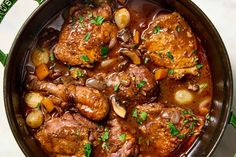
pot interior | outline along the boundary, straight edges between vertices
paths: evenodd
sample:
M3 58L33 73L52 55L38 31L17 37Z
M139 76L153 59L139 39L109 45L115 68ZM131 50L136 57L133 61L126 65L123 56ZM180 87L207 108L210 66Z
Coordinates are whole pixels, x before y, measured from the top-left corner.
M213 101L211 114L212 118L208 126L203 129L204 133L200 136L186 153L189 156L198 156L198 157L210 155L218 142L228 121L229 114L232 101L232 76L231 69L227 53L223 43L215 28L200 9L190 1L182 0L177 1L167 1L170 9L178 11L185 18L196 33L200 38L207 55L212 74L213 84ZM40 157L45 156L39 145L27 129L21 110L21 94L23 90L23 87L25 72L24 68L29 54L29 52L34 45L34 42L39 33L42 29L56 14L69 5L69 0L48 0L33 13L19 32L13 44L5 70L4 85L4 94L5 106L8 119L11 128L17 142L26 156ZM163 3L163 0L152 1L155 2Z

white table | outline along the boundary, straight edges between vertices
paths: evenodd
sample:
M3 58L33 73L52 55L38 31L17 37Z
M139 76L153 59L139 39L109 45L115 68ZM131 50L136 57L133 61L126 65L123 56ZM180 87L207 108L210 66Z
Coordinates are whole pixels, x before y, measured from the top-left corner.
M236 78L236 15L236 0L193 0L207 15L211 20L218 30L221 36L224 41L228 51L233 71L234 78ZM8 52L10 48L16 34L26 19L30 14L38 5L35 1L31 0L19 0L13 7L4 19L5 19L0 25L0 49L4 51L4 52ZM3 80L3 76L4 68L0 65L0 122L0 157L22 157L24 156L20 149L16 143L14 138L10 130L7 120L4 107L3 100L2 84ZM223 138L213 156L216 157L233 157L236 152L236 129L234 129L230 126L228 126L225 133ZM234 99L236 95L236 83L234 89ZM233 105L234 111L236 111L236 104ZM1 3L4 0L0 0Z

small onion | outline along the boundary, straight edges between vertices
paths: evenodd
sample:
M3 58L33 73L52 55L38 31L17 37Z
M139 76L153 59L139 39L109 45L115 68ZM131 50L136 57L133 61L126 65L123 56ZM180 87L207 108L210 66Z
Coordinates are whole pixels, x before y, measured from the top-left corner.
M130 22L130 15L129 11L125 8L123 8L119 9L118 11L116 11L114 16L115 22L120 30L121 29L122 29L126 27Z
M101 62L101 68L107 68L112 66L116 63L118 62L122 62L124 58L122 57L116 57L118 58L113 58L105 60Z
M27 105L32 108L36 108L37 107L40 102L41 104L42 99L43 101L43 97L40 93L34 92L30 92L26 94L24 99Z
M183 105L188 104L192 102L193 98L192 94L187 90L183 90L185 89L181 90L180 90L175 93L175 99L177 103Z
M38 48L34 50L32 54L31 59L34 65L37 66L41 64L47 64L49 61L49 53L47 49L38 49Z
M29 127L33 128L37 128L41 126L43 122L43 112L42 114L41 110L35 110L31 112L27 115L26 119L26 123Z

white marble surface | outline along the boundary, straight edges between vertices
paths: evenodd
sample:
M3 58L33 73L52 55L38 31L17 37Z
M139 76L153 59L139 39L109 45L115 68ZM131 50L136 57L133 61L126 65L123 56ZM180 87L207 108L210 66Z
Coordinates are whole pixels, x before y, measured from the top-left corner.
M227 49L229 54L233 71L234 78L236 78L236 28L236 0L193 0L207 15L211 20L216 27L225 43ZM38 6L36 2L32 0L19 0L13 7L7 15L4 20L0 25L0 49L4 51L4 52L8 52L10 48L16 34L26 19L34 9ZM2 86L4 69L0 64L0 128L0 157L22 157L24 156L20 149L16 143L12 134L9 127L6 117L5 110L3 102L3 93ZM216 157L233 157L236 152L236 147L235 143L236 135L236 130L229 126L228 126L223 138L213 156ZM234 89L234 98L236 98L236 83ZM236 111L236 104L234 104L234 111ZM0 0L1 3L4 0Z

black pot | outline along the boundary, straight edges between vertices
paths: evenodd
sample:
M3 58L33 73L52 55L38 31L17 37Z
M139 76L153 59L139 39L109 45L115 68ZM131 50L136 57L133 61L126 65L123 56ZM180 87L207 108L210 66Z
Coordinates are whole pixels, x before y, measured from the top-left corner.
M190 0L166 0L171 9L175 9L182 14L202 41L203 46L205 49L208 57L213 79L213 101L211 113L212 118L208 126L204 128L204 133L200 136L186 153L187 156L203 157L211 155L223 134L226 126L230 120L231 116L231 123L235 122L235 117L231 113L231 109L233 93L233 88L232 71L226 49L217 31L213 25L203 12ZM11 129L18 144L26 156L30 157L39 157L46 156L41 149L39 145L33 137L28 131L24 119L22 115L20 103L23 83L23 79L25 74L25 64L27 60L29 52L32 47L37 36L41 30L52 18L55 15L64 8L69 5L69 0L46 0L40 7L39 6L28 19L23 26L16 37L9 54L6 64L4 78L4 97L6 113ZM0 53L0 59L2 58L4 63L4 54ZM162 4L164 0L159 0Z

